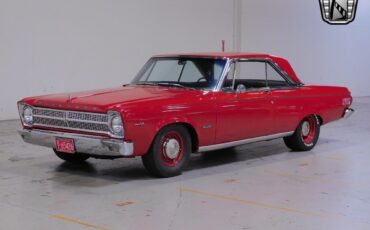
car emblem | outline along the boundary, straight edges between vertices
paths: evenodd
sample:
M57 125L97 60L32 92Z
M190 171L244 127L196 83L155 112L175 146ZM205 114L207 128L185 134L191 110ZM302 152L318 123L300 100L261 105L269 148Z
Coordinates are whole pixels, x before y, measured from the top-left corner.
M342 24L347 24L351 22L355 19L357 7L358 0L319 0L323 20L328 23L338 25Z

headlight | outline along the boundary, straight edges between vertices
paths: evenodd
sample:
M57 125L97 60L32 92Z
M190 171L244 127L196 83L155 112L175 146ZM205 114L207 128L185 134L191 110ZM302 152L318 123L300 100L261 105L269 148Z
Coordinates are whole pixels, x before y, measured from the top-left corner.
M32 126L33 122L33 109L32 107L28 105L23 103L19 103L18 106L19 111L23 125L28 126Z
M23 113L23 117L26 124L32 124L33 122L33 111L31 107L27 106L24 109Z
M114 116L111 122L111 125L112 129L115 134L120 133L122 132L123 128L123 126L122 121L120 117L115 116L115 118Z
M123 137L124 135L124 129L123 124L120 113L114 111L110 111L108 112L109 120L109 125L111 136L116 137Z

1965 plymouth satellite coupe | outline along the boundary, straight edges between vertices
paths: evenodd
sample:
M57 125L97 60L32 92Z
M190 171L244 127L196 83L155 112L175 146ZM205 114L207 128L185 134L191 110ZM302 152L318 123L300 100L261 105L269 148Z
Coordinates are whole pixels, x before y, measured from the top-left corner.
M90 157L111 159L123 157L134 157L141 156L144 165L151 174L161 177L168 177L180 174L194 152L202 152L226 148L253 142L283 138L286 146L295 151L307 151L314 147L319 137L320 126L341 118L350 116L354 110L350 108L352 98L349 89L342 87L303 85L286 59L264 54L236 53L205 53L203 54L184 54L155 56L150 58L131 83L116 88L74 93L58 94L25 98L17 103L23 128L18 131L25 142L53 148L56 155L66 161L75 163L84 161Z

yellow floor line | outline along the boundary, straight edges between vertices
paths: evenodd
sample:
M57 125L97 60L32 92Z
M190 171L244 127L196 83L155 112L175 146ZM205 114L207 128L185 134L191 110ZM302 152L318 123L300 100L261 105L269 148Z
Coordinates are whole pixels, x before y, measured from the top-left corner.
M184 192L190 193L203 196L235 202L246 205L249 205L262 208L272 209L285 212L298 214L307 216L323 218L329 219L340 220L351 223L356 223L366 225L368 228L370 225L370 223L362 220L358 220L357 218L353 218L344 216L337 214L332 214L318 213L305 210L286 207L274 205L269 204L251 200L248 200L236 197L228 196L201 191L187 188L179 188L179 191Z
M64 216L56 214L55 214L51 216L53 217L53 218L64 221L77 224L82 225L86 227L92 228L100 230L110 230L107 228L103 227L80 220Z
M321 217L322 215L313 212L302 210L273 205L259 202L251 200L242 199L240 198L211 193L185 188L178 189L182 192L186 192L200 195L212 198L216 198L225 200L232 201L244 204L255 206L277 210L287 212L300 214L308 216L314 216Z

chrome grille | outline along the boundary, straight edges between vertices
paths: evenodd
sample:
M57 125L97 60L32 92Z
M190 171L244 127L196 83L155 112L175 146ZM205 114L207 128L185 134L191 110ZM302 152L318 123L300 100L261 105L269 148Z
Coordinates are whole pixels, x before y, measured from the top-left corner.
M104 123L108 122L108 117L107 115L97 114L88 113L74 112L68 112L68 119L73 120L77 120L82 121L86 120L96 122L100 122Z
M68 126L64 120L60 120L51 118L40 117L34 116L34 124L37 125L42 126L46 126L55 127L55 126L59 127L63 127L64 128Z
M33 113L34 121L33 125L37 126L66 129L80 131L109 134L108 119L108 115L106 114L93 113L83 112L70 111L50 109L44 108L33 108Z
M97 131L108 132L109 130L107 124L88 123L87 122L69 121L68 124L70 128L81 130Z
M64 115L65 111L55 110L44 109L38 108L34 108L33 110L33 114L36 115L44 116L49 117L55 117L64 118Z

